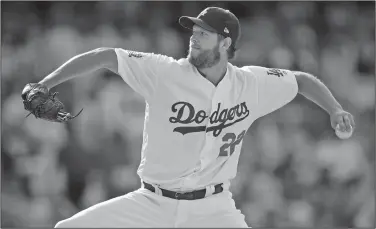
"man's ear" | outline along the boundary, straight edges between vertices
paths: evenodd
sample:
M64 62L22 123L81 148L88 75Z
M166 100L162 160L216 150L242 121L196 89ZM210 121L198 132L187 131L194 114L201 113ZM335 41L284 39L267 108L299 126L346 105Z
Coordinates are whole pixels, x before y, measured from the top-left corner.
M226 49L224 50L228 50L230 47L232 43L232 42L231 38L227 37L223 39L223 46L222 47Z

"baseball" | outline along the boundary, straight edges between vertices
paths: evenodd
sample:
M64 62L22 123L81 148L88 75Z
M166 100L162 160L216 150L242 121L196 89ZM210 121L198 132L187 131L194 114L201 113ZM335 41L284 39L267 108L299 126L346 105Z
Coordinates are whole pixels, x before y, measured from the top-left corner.
M352 126L349 127L351 127L349 132L347 131L340 131L339 126L339 124L337 124L335 132L338 137L338 138L343 139L347 139L351 137L353 132L353 130Z

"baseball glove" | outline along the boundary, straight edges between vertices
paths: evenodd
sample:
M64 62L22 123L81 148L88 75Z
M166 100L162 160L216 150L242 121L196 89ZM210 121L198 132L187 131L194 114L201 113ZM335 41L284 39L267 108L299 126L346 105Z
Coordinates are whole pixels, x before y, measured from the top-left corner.
M83 109L76 115L74 116L67 112L63 111L64 105L56 96L59 92L51 93L48 88L44 85L36 83L28 83L24 88L22 92L22 97L25 110L30 112L26 117L33 113L35 117L54 122L66 122L76 117L81 113Z

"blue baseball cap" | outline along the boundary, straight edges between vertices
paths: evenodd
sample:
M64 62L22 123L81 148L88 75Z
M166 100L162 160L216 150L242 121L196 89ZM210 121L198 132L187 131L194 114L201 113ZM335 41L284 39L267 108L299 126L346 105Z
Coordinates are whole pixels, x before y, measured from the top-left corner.
M240 23L237 17L232 13L228 10L223 9L218 7L208 7L201 12L197 17L181 16L179 19L179 24L184 27L191 30L195 24L205 29L206 30L220 34L225 37L230 37L232 41L233 48L236 48L236 44L240 37L241 32Z

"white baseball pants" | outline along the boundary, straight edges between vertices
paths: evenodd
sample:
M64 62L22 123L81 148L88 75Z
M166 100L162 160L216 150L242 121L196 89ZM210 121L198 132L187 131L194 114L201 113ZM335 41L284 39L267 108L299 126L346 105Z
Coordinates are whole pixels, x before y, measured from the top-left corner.
M140 189L122 196L97 204L72 216L71 218L58 222L55 228L62 228L81 227L92 228L96 227L107 228L146 227L154 228L159 227L183 227L187 228L192 227L210 227L214 228L225 227L247 228L244 215L236 207L231 192L225 190L221 193L209 196L203 199L191 200L177 200L159 195L144 188Z

